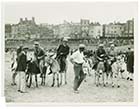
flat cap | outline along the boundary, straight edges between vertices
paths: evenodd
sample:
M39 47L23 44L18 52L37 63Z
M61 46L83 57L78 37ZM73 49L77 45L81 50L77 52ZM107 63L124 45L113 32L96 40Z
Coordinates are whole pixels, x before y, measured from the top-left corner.
M83 44L79 44L79 48L85 48L85 45Z

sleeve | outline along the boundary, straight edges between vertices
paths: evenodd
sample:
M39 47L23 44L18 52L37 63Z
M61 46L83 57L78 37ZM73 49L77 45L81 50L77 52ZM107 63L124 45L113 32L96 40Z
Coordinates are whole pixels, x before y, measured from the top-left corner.
M26 55L22 54L22 58L21 61L24 72L26 70L27 60L27 59Z
M41 55L45 55L45 53L44 49L41 49Z
M60 44L57 50L57 55L59 55L61 50L61 46Z

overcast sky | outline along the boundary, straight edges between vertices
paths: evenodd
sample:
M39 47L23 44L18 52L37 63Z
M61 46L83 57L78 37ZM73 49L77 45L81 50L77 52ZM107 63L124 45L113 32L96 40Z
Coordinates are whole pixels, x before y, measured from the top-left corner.
M35 20L37 24L42 23L57 24L61 23L65 20L68 21L79 22L81 18L86 19L88 19L94 22L97 21L101 23L102 24L111 22L115 21L124 22L129 19L135 18L137 14L137 3L135 2L116 3L114 2L110 3L108 2L104 3L102 2L92 3L94 2L88 3L89 2L83 3L69 2L55 3L57 2L53 3L47 2L49 3L43 2L35 3L19 2L8 2L4 4L5 23L18 23L19 19L19 18L23 18L28 17L26 18L31 19L31 17L35 17Z

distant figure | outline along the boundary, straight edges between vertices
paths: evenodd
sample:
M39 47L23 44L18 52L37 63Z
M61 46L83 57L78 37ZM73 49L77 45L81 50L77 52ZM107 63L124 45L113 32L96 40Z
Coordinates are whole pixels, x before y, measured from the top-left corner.
M26 56L28 48L26 47L24 47L19 55L17 63L17 69L16 70L17 74L19 74L18 88L18 92L25 93L26 93L26 73L25 72L27 64L27 56Z
M129 73L129 77L126 79L132 81L133 80L134 66L134 53L133 49L129 48L128 47L127 58L127 70Z
M85 78L85 74L84 74L82 66L84 62L84 54L83 53L85 49L85 45L84 44L80 44L79 47L79 49L75 52L74 52L70 58L71 63L73 64L75 77L74 80L74 86L73 90L74 88L74 93L79 93L78 89L80 86L80 85L84 79Z

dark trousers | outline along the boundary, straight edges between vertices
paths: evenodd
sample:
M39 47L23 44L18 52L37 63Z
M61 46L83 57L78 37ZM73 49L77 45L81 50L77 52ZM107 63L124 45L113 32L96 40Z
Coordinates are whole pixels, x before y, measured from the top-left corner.
M74 71L75 75L74 82L74 90L77 90L84 79L85 77L85 75L82 68L82 65L80 65L76 64L75 66L74 64Z
M66 57L62 56L61 57L60 56L58 60L60 67L60 72L64 72L66 67Z

